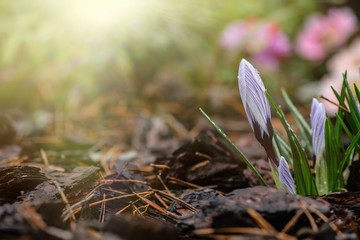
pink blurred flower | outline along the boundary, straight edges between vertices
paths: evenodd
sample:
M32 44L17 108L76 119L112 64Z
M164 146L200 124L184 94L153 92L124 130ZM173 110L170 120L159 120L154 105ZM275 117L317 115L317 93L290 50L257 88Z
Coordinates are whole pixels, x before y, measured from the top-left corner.
M246 34L251 28L251 22L249 21L235 21L228 25L222 34L220 41L220 45L224 48L230 50L232 50L241 47L241 45L244 41L244 38Z
M258 31L256 38L259 39L263 39L265 42L263 49L253 54L253 60L260 65L266 65L270 68L275 69L278 67L280 59L288 56L291 50L291 46L287 36L282 32L278 25L274 23L271 23L264 26L263 29Z
M350 85L356 84L360 87L360 78L359 74L360 62L360 38L356 38L350 46L342 50L331 58L328 63L327 67L330 73L321 79L319 91L320 91L320 94L337 103L337 100L330 87L331 85L338 92L341 90L343 77L342 78L342 74L347 70L347 79ZM330 115L334 115L337 110L336 106L326 101L323 101L325 107L327 111Z
M306 22L303 28L300 32L297 39L297 52L306 59L313 61L321 61L332 51L346 42L351 35L357 30L357 20L355 15L351 9L346 7L340 8L330 9L326 15L312 15Z
M283 33L277 23L273 22L262 23L252 19L250 20L233 22L228 25L223 32L220 40L220 44L222 47L230 52L240 52L238 53L249 55L252 61L258 65L272 69L277 69L281 59L288 56L291 50L291 46L287 36Z

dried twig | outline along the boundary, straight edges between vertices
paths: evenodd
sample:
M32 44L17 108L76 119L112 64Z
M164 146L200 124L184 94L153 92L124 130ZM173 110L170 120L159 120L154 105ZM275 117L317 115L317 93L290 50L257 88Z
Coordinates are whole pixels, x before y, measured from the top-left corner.
M136 206L134 204L140 201L142 199L138 198L137 200L131 201L130 201L128 205L124 207L117 212L116 211L115 215L119 215L120 214L127 209L132 206ZM148 193L144 194L144 197L146 197L152 194L154 192L146 192ZM135 196L134 192L133 194L130 194L134 196Z
M164 188L166 192L170 195L172 195L171 191L169 189L166 185L162 178L161 177L161 173L157 175L157 177L160 182Z
M167 165L161 164L157 164L151 163L150 166L151 166L158 169L164 169L169 170L172 168Z
M42 159L43 159L45 167L48 167L49 165L48 156L47 158L46 152L42 149L40 149L40 154Z
M117 183L134 183L148 185L148 183L144 181L139 180L127 179L102 179L104 180L100 180L100 182L112 183L116 182Z
M177 178L173 177L169 177L170 182L169 180L169 182L180 185L187 187L196 188L194 189L202 188L201 186L191 183L187 182Z
M313 217L309 211L305 208L304 207L304 212L308 219L310 223L311 227L313 231L318 231L319 229L315 222L314 218Z
M295 224L304 213L304 210L302 209L298 210L297 212L290 220L285 226L282 230L281 232L284 233L288 232Z
M156 190L152 190L156 193L157 193L162 196L169 199L177 202L184 207L192 211L193 212L198 212L198 210L191 205L180 199L172 195L170 195L162 191Z
M164 208L168 208L169 207L161 197L156 193L154 193L154 195L158 201L162 204Z
M42 218L41 215L38 214L34 207L32 207L29 203L25 202L24 202L19 205L19 211L24 219L35 229L43 231L47 228L47 225Z
M277 232L275 228L266 220L255 210L250 208L246 209L246 210L250 217L254 219L257 224L261 227L269 231L273 232Z
M99 217L99 222L103 223L105 219L106 207L106 201L102 201L104 202L101 205L101 207ZM106 194L104 192L103 196L103 200L107 199L106 198Z
M161 207L157 204L153 202L146 198L139 195L137 195L141 200L150 205L150 206L164 215L168 216L174 219L178 219L179 217L179 216L173 213L168 211L165 209Z
M330 224L329 225L332 229L334 231L338 234L341 239L346 239L346 237L338 228L334 223L328 221L330 220L322 213L313 207L311 206L309 206L308 209L315 214L326 223Z
M208 160L211 160L212 158L212 157L206 154L198 152L195 152L195 155L198 156L202 157Z
M345 107L344 107L337 103L329 99L322 95L319 97L321 98L338 107L339 108L340 108L345 111L349 113L351 112Z
M203 167L209 164L210 162L209 160L205 160L205 161L200 162L194 165L190 168L190 171L194 171L199 168Z
M88 205L91 207L101 204L104 202L106 202L120 199L130 197L132 197L143 194L148 195L148 193L152 193L148 191L144 191L146 192L134 193L126 194L119 196L108 198L98 201L94 202Z
M65 203L65 207L66 207L73 221L77 220L76 219L71 207L67 198L60 186L58 182L54 180L55 181L53 181L55 185L58 190L63 201Z

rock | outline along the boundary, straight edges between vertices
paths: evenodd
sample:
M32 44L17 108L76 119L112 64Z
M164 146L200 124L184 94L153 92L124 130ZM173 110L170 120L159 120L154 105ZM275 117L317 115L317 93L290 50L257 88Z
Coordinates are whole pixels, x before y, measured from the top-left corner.
M330 204L324 201L315 200L311 198L290 194L284 191L268 187L258 186L257 187L238 189L224 195L216 194L212 194L210 198L201 200L201 206L198 212L192 215L185 216L182 220L179 221L179 225L186 231L204 228L246 227L258 227L257 223L248 214L247 209L252 209L256 211L274 227L280 231L299 210L303 208L304 204L312 207L324 214L328 213L330 209ZM194 201L188 201L195 196L199 196L199 192L193 192L187 196L183 196L182 199L195 207ZM305 221L305 226L310 223Z

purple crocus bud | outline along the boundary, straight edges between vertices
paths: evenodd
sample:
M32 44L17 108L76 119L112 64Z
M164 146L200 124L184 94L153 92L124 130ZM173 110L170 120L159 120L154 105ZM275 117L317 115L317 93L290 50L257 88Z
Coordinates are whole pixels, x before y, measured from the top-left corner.
M312 136L312 143L315 165L314 163L315 175L315 181L319 194L321 195L325 194L329 192L328 178L327 169L327 165L325 159L325 128L326 116L325 109L322 103L320 103L314 98L312 102L310 117Z
M276 167L278 165L272 143L273 131L271 123L271 112L269 103L265 93L266 90L258 72L249 62L244 59L242 59L240 63L238 75L238 82L240 94L248 119L257 139L262 145L264 147L269 158Z
M287 162L284 157L281 156L280 159L278 170L279 180L281 187L288 192L294 194L296 194L295 185L294 180L292 176L288 165Z
M325 109L322 103L321 103L314 98L312 102L310 117L311 122L312 140L313 151L315 159L316 160L320 159L324 153L325 145L325 126L326 116Z

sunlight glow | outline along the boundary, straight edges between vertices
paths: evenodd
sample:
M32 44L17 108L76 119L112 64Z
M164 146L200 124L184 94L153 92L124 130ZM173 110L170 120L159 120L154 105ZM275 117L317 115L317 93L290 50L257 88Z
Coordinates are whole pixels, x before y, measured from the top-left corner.
M57 21L69 30L79 33L81 35L85 33L102 34L108 34L114 31L119 32L127 31L130 25L135 25L140 28L146 26L146 22L149 18L154 17L155 8L158 7L160 2L157 0L148 0L144 1L140 0L107 0L103 1L95 0L76 0L74 1L66 1L61 3L57 3L52 5L56 14Z

